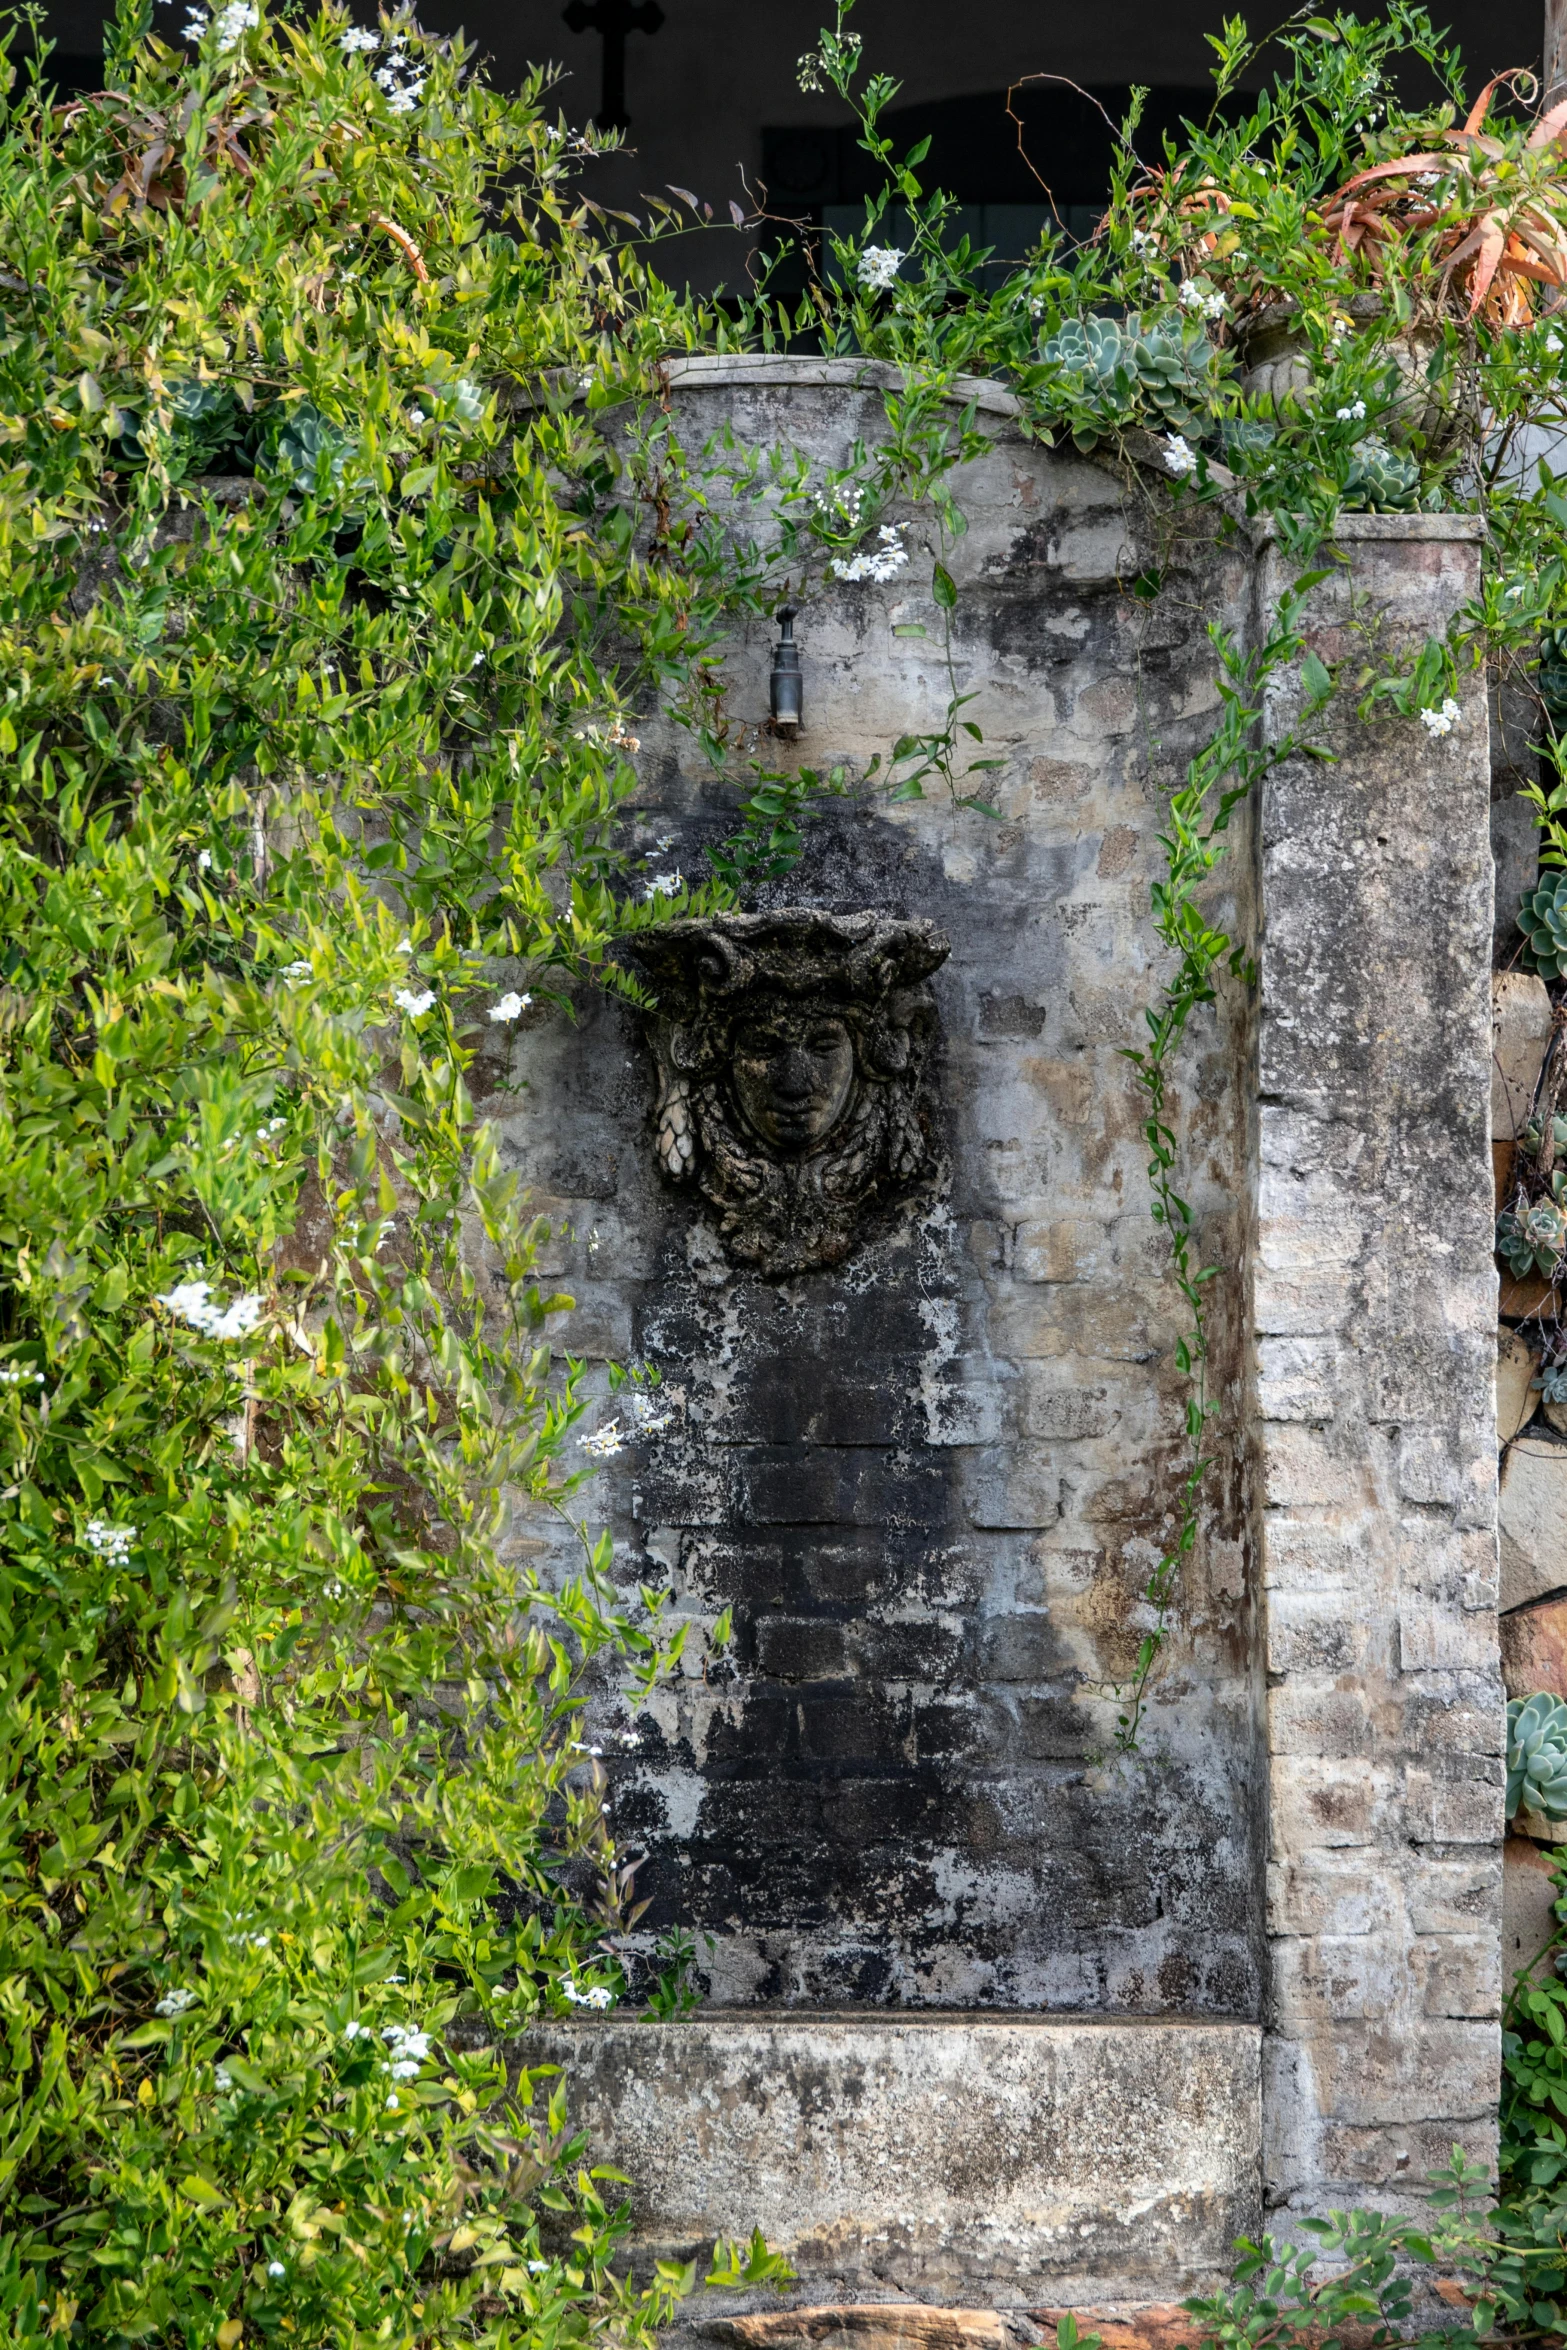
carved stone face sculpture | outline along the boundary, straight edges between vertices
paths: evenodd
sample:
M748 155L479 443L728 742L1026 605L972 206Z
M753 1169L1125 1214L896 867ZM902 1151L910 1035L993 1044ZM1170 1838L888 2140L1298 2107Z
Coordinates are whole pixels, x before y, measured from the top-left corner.
M785 1011L747 1021L735 1036L732 1063L733 1089L746 1122L763 1143L785 1155L821 1143L836 1125L850 1097L855 1071L853 1043L844 1021L824 1015L801 1024Z
M696 1187L718 1212L720 1233L730 1258L777 1276L841 1262L882 1208L913 1190L935 1164L920 1094L924 1062L935 1019L934 1001L923 982L950 951L946 938L929 922L793 910L661 926L635 949L660 998L650 1035L658 1065L657 1154L670 1181Z

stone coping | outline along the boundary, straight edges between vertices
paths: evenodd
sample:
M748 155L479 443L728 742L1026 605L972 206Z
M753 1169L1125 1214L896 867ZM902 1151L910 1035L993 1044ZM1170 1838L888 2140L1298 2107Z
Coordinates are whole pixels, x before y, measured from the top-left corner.
M1225 2276L1236 2236L1254 2232L1261 2218L1261 2026L1200 2018L717 2010L669 2023L586 2015L537 2025L506 2047L511 2064L560 2066L573 2129L585 2130L594 2160L610 2163L630 2181L631 2251L640 2260L688 2256L704 2240L761 2230L799 2268L802 2290L829 2299L867 2287L998 2307L1139 2293L1167 2299Z

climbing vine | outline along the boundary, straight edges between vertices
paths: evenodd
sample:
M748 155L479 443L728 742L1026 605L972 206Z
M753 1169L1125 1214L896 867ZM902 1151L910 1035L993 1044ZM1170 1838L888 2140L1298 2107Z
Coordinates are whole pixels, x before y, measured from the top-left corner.
M1120 130L1107 220L1085 245L1048 233L999 283L880 125L894 85L865 68L844 7L800 69L850 103L884 185L790 304L771 257L728 309L672 292L688 198L605 221L574 181L598 143L553 115L543 75L507 98L402 8L365 27L338 8L195 7L181 30L125 0L99 91L62 104L13 38L0 117L0 1034L0 2030L0 2305L12 2338L327 2343L649 2341L696 2275L678 2263L637 2285L614 2263L626 2216L542 2074L509 2081L496 2045L533 2018L631 2002L669 2018L690 2004L691 1943L640 1944L634 1864L607 1822L603 1765L580 1735L589 1674L619 1678L628 1707L726 1622L677 1628L659 1591L621 1600L582 1496L594 1463L658 1433L659 1399L635 1365L603 1396L550 1342L568 1305L476 1102L512 1083L517 1036L590 984L636 994L618 949L670 917L718 910L793 864L817 808L850 789L908 799L938 788L983 822L991 765L954 667L956 470L988 444L959 376L1003 379L1029 433L1097 452L1166 537L1270 523L1299 574L1259 652L1216 638L1221 717L1171 801L1151 919L1170 966L1137 1048L1155 1211L1186 1309L1186 1467L1118 1737L1135 1750L1208 1467L1207 1269L1181 1183L1176 1062L1194 1020L1246 955L1204 912L1235 809L1278 759L1305 752L1335 682L1302 651L1301 611L1340 512L1476 502L1488 520L1483 593L1452 635L1400 667L1369 656L1352 689L1381 721L1445 731L1466 664L1528 665L1567 625L1567 504L1519 460L1524 419L1564 422L1560 152L1514 76L1463 119L1460 61L1405 0L1369 28L1346 13L1291 19L1260 98L1243 26L1222 34L1213 115L1140 158L1137 104ZM909 507L926 516L949 708L863 776L741 766L724 710L723 640L807 576L887 582L911 562ZM822 475L791 451L684 453L660 369L675 352L805 343L891 364L883 434ZM702 878L652 870L629 842L636 708L662 701L735 788L733 826ZM568 1530L574 1568L546 1579L514 1544L519 1511ZM1288 737L1258 744L1262 692L1298 662L1305 696ZM765 548L715 520L717 495L756 491L779 526ZM716 2283L784 2273L757 2241L714 2248ZM1554 883L1527 933L1542 969L1565 935ZM1540 798L1555 866L1566 859L1555 787ZM1397 93L1412 68L1431 78L1424 113Z

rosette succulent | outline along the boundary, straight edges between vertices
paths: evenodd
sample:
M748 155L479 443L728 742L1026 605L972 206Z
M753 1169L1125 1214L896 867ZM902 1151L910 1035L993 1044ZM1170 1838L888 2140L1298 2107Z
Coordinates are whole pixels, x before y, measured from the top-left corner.
M1220 377L1219 353L1199 324L1178 319L1151 323L1134 314L1124 320L1096 317L1067 322L1040 347L1044 376L1040 388L1057 394L1079 447L1090 447L1112 429L1138 424L1185 434L1200 431L1212 409Z
M1505 1259L1515 1279L1524 1279L1534 1274L1545 1280L1553 1277L1567 1248L1567 1214L1559 1197L1549 1197L1505 1211L1496 1220L1496 1249ZM1557 1186L1564 1179L1556 1177Z
M1538 1693L1524 1699L1514 1699L1508 1704L1506 1810L1509 1820L1521 1809L1530 1809L1551 1820L1567 1819L1567 1702L1552 1694Z
M1419 505L1420 473L1417 459L1370 434L1355 445L1344 485L1345 505L1369 512L1409 511Z
M1531 967L1548 978L1567 977L1567 870L1542 874L1539 884L1523 898L1517 920L1526 937L1526 957Z

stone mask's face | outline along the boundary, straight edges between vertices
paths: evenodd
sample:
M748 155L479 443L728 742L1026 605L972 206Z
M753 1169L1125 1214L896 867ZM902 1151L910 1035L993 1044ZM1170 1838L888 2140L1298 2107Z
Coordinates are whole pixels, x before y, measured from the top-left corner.
M848 1102L854 1079L854 1050L846 1025L838 1018L784 1010L777 1017L753 1016L739 1030L734 1040L732 1070L734 1090L744 1117L762 1141L777 1150L796 1153L818 1143L832 1131Z

